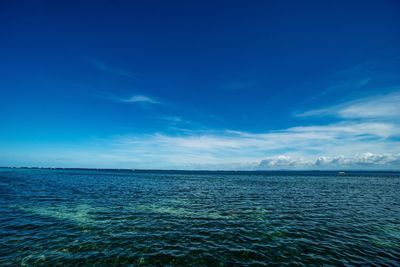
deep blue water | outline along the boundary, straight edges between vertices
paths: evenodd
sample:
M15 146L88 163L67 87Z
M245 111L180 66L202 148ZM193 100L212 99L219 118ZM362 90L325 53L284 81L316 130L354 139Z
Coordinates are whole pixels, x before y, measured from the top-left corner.
M340 177L334 172L274 172L266 173L170 172L150 172L78 170L0 169L0 265L79 265L83 264L103 266L116 265L222 266L245 265L355 265L400 266L400 173L350 173Z

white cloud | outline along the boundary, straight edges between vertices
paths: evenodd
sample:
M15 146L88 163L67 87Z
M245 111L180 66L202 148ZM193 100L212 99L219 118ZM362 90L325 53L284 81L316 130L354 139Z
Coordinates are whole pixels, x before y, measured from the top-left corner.
M278 155L280 156L268 157L260 161L259 166L261 169L282 168L288 168L295 167L307 166L311 165L305 160L301 158L296 158L284 155Z
M156 104L160 104L160 102L156 100L155 99L148 96L142 95L134 95L130 97L125 99L121 99L122 102L135 103L141 103Z
M399 166L396 155L400 153L400 141L392 137L400 136L400 129L399 125L389 123L365 122L345 122L328 125L295 127L280 131L257 134L234 131L228 131L208 133L194 133L177 136L162 134L155 134L143 136L130 136L120 137L112 141L114 152L124 158L137 159L139 165L151 161L158 169L165 165L171 168L211 168L215 169L222 168L233 169L246 168L291 168L296 169L338 167L342 165L348 168L358 168L361 164L375 166L381 168ZM368 154L371 150L375 154Z
M400 141L388 134L400 134L399 129L395 127L389 133L380 133L374 125L351 123L320 126L298 127L280 131L260 134L255 134L242 132L196 133L175 136L163 134L140 135L116 137L108 140L98 140L90 146L85 146L71 151L63 150L62 155L57 155L57 151L44 151L35 155L36 163L43 156L42 164L52 162L57 158L66 159L55 162L52 166L69 166L74 163L89 166L127 168L208 169L300 169L359 168L363 166L381 168L400 168ZM393 127L383 124L379 126L383 129Z
M126 155L139 156L136 152L140 151L149 155L150 150L153 162L162 162L168 166L175 167L185 166L189 168L216 168L220 167L231 169L246 168L291 168L295 169L338 168L342 167L351 168L369 167L384 168L400 168L399 154L400 150L400 122L397 118L400 105L400 92L387 95L365 98L321 110L308 112L308 115L321 115L334 114L342 118L341 122L320 125L300 126L258 134L238 131L205 132L199 133L194 132L179 136L156 134L139 137L126 137L118 139L118 146Z
M35 153L35 161L37 165L54 162L54 166L71 166L75 161L76 166L98 167L133 168L201 169L339 169L343 168L350 169L400 169L400 121L394 115L399 94L366 98L326 110L333 110L338 114L357 114L344 116L341 122L320 125L300 126L263 133L254 133L235 131L204 131L200 132L192 131L183 132L179 135L172 135L157 133L146 135L130 135L114 137L106 140L97 140L94 144L83 146L72 151L62 150L62 155L57 155L58 152L52 150ZM149 103L155 104L159 102L147 96L141 95L135 95L124 101L128 102ZM368 108L373 109L374 105L380 108L372 115L360 115L361 111ZM356 120L347 118L357 116ZM18 155L20 159L25 155Z
M396 117L400 117L400 93L392 94L391 95L374 98L365 99L362 101L356 102L348 106L343 107L339 112L339 116L346 118L377 118Z
M399 167L400 161L400 153L396 154L376 154L369 152L365 152L367 153L358 154L351 157L338 156L336 157L318 157L316 161L312 164L315 166L336 167L344 167L348 166L353 167L383 167L381 166L388 167Z
M308 116L321 116L332 115L340 117L346 119L379 119L392 118L399 119L400 115L400 92L399 91L386 95L381 95L359 99L359 100L347 102L343 104L327 108L312 110L297 114L297 116L305 117Z
M368 152L356 155L349 157L340 156L332 157L321 156L316 158L307 159L299 157L292 157L283 155L274 157L269 157L259 162L259 169L280 169L284 168L307 169L336 169L340 168L349 169L382 169L382 167L386 169L394 168L398 168L400 164L400 154L376 154Z

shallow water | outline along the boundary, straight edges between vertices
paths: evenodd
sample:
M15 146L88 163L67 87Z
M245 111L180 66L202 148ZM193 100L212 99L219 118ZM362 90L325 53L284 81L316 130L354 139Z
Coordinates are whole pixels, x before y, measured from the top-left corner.
M267 172L263 173L149 172L78 170L0 169L0 265L94 265L162 265L177 266L184 265L207 266L258 265L359 265L400 266L400 173L350 173L345 176L338 176L333 172Z

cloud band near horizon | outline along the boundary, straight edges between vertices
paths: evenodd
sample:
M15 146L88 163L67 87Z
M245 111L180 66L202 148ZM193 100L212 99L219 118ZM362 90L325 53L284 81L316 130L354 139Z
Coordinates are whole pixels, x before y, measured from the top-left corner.
M62 155L54 156L55 151L44 151L36 157L37 164L43 165L50 164L60 167L112 167L178 169L360 169L400 169L400 120L396 113L399 107L398 102L400 92L395 92L387 95L364 98L323 109L317 112L306 112L304 116L334 114L339 118L335 123L292 127L277 131L271 131L264 133L253 133L229 130L221 131L188 131L184 133L172 135L161 133L156 133L144 135L131 135L115 136L109 139L98 140L82 150L65 151ZM141 97L135 97L135 101L148 100Z

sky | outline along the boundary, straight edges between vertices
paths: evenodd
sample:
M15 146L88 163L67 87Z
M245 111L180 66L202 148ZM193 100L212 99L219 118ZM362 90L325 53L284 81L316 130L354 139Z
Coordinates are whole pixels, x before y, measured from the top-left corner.
M395 0L335 1L121 1L6 1L0 1L0 166L80 167L95 168L246 170L315 169L400 170L400 2Z

